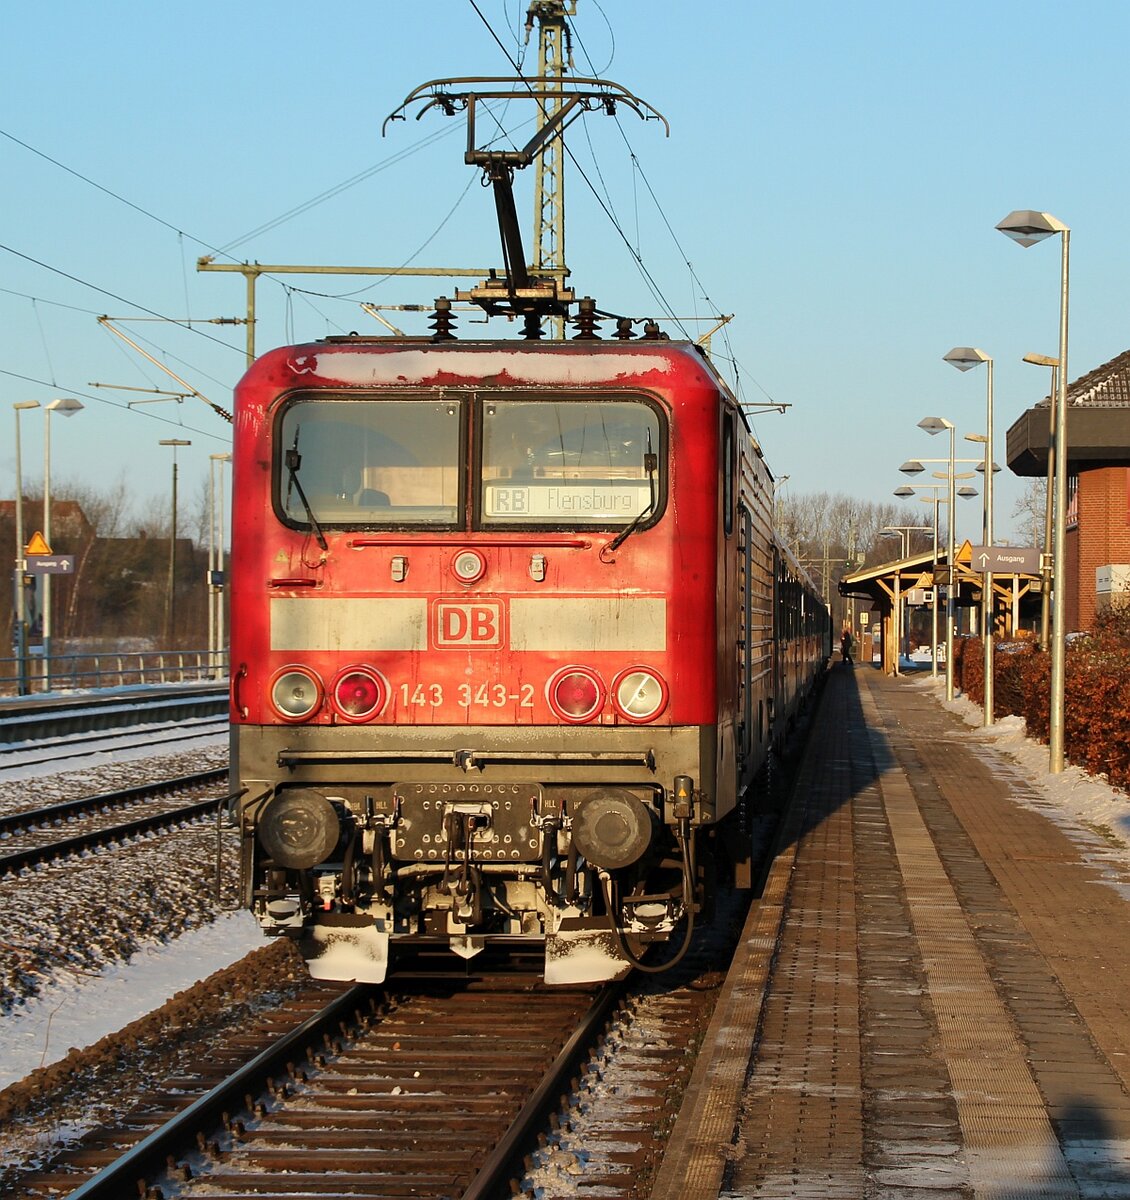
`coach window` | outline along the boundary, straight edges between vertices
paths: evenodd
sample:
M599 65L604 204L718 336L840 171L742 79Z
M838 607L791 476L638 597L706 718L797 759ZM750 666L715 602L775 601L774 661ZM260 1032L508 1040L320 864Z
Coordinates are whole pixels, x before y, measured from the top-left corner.
M481 470L479 496L480 526L529 525L615 529L638 520L641 528L656 518L661 508L664 491L663 449L665 439L659 411L644 401L550 400L498 399L481 403Z
M309 400L300 398L285 409L278 428L277 505L284 518L301 527L311 524L298 485L319 525L358 527L381 526L452 526L461 519L461 438L463 405L459 402L431 402L387 400Z
M727 537L732 534L734 526L734 483L735 477L734 454L734 422L731 412L724 412L723 417L722 440L721 450L723 486L722 490L723 520L724 533Z

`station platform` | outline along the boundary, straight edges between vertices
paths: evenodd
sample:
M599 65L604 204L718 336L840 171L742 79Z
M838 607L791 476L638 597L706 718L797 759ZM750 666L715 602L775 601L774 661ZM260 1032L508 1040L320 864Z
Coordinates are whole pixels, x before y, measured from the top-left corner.
M760 899L753 905L651 1196L656 1200L695 1197L1007 1198L1130 1197L1130 875L1096 834L1058 812L1034 780L940 702L938 686L918 676L888 677L872 667L835 664L829 673L806 749L784 842Z

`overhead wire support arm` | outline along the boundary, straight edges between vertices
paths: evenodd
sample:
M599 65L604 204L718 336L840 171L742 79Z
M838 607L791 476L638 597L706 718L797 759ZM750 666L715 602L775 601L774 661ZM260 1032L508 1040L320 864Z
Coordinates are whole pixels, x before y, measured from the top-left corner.
M127 402L127 407L132 407L136 404L143 404L163 402L171 399L181 403L193 393L177 392L156 388L146 388L138 386L113 384L91 381L88 386L93 387L144 393L151 395L153 399L140 399Z
M324 275L455 277L482 277L493 268L425 268L402 266L347 266L276 264L265 264L246 262L216 263L211 256L202 256L197 261L197 271L241 273L245 279L247 302L247 316L239 322L247 325L246 346L246 360L249 366L255 357L256 283L261 276L287 274Z
M216 413L230 423L233 419L232 414L202 394L142 347L113 325L110 317L104 315L97 318L99 324L127 344L180 385L186 389L185 393L201 400Z

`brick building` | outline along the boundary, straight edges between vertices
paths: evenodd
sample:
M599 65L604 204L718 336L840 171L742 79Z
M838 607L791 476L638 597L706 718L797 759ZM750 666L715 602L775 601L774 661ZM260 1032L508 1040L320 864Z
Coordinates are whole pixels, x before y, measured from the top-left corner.
M1067 389L1068 505L1066 532L1066 624L1068 630L1089 629L1098 608L1107 603L1130 603L1130 350L1072 382ZM1046 476L1050 428L1050 398L1046 398L1024 414L1007 432L1008 466L1020 476Z

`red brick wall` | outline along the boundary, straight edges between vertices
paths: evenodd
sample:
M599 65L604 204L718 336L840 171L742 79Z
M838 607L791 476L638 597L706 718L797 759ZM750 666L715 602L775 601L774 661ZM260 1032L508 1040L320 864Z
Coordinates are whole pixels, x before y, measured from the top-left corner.
M1067 531L1066 577L1067 630L1087 629L1091 626L1096 610L1095 574L1098 566L1130 563L1130 469L1123 466L1080 472L1078 487L1078 526Z

